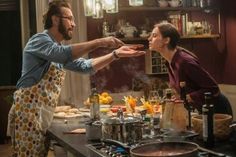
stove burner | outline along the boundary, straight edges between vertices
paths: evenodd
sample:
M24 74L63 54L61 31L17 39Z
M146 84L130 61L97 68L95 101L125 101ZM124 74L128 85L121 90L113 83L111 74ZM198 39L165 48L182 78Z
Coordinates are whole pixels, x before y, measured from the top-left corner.
M123 148L119 146L111 145L103 143L99 143L95 144L91 144L86 146L88 147L90 151L89 152L89 156L94 157L129 157L129 152L128 152Z

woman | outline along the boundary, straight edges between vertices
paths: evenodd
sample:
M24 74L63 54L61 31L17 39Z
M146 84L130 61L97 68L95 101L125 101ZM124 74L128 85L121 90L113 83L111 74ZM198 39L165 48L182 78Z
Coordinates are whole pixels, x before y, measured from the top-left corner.
M213 78L204 68L200 66L198 59L194 54L187 50L178 46L177 45L180 39L180 35L177 30L172 24L166 22L164 23L160 23L155 25L151 35L148 40L149 40L149 49L158 52L162 57L166 59L167 63L168 72L169 78L169 83L171 87L175 89L178 94L180 94L180 82L186 82L186 93L187 93L186 97L188 102L195 108L200 112L203 104L204 104L204 92L212 92L213 101L216 113L223 113L232 114L232 110L229 102L225 96L221 93L218 86L216 82Z

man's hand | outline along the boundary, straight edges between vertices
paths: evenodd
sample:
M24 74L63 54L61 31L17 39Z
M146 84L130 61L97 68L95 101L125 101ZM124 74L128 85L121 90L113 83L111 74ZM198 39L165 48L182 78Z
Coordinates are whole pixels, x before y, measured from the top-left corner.
M104 37L106 38L102 38L98 39L100 43L101 48L102 47L114 49L112 48L118 48L124 45L124 43L120 40L114 37Z

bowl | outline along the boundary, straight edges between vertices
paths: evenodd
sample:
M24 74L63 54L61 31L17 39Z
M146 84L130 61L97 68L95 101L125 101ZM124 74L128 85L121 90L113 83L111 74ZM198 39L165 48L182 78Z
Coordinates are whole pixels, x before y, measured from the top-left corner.
M157 1L159 6L159 7L163 8L168 7L168 1L166 0L159 0Z
M216 113L218 114L214 114L214 134L216 139L220 140L224 140L228 139L232 130L232 128L230 128L230 124L232 124L232 116L227 114L220 114ZM203 124L202 115L196 115L192 117L192 121L193 129L195 132L199 133L200 136L198 137L202 138L202 128Z

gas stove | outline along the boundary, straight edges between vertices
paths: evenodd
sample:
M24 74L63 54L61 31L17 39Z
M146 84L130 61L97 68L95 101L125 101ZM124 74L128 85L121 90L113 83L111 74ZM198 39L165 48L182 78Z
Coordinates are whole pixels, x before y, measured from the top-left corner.
M130 157L130 155L129 151L121 146L113 145L115 144L110 144L102 142L98 143L92 144L87 145L89 152L88 150L89 157ZM219 157L216 155L214 155L210 153L207 151L199 150L198 155L198 157ZM135 147L135 143L134 145L128 146L131 147ZM227 157L229 156L224 156Z
M110 144L101 143L98 143L94 144L90 144L86 146L89 148L89 156L92 157L128 157L130 156L128 151L123 148L123 147Z

